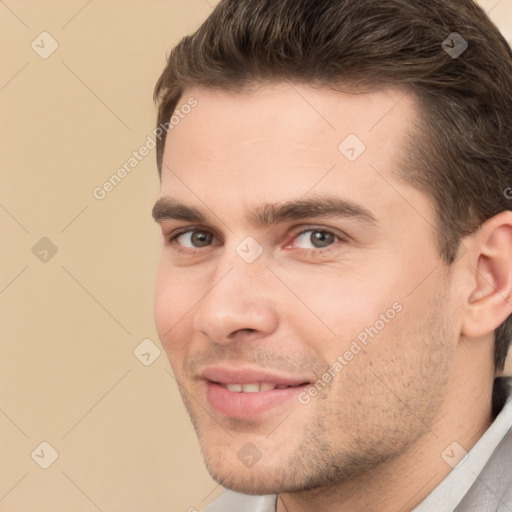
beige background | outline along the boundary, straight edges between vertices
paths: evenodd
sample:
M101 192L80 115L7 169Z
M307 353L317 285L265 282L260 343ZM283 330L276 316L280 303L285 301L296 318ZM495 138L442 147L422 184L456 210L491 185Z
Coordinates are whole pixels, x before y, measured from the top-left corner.
M182 36L195 30L217 2L213 0L87 1L83 0L53 1L0 0L1 48L0 89L2 185L0 191L1 268L0 279L1 370L0 405L1 464L0 481L0 510L5 512L184 511L200 510L221 491L204 469L198 445L163 353L146 367L132 351L146 338L160 346L153 322L153 289L160 244L160 234L149 213L159 190L154 151L139 163L125 179L101 201L93 198L92 189L101 185L144 143L154 127L153 86L165 62L165 54ZM512 41L512 0L481 1L508 37ZM51 449L39 444L46 440L58 453L58 459L46 470L38 465L50 461ZM45 60L30 45L45 55L53 42L41 32L46 31L60 46ZM47 242L38 242L46 236L58 250L53 256ZM142 359L156 356L154 347Z

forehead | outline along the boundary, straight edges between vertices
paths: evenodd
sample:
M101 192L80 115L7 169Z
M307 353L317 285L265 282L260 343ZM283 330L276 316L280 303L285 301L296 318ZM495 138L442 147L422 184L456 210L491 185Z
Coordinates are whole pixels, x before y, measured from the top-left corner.
M415 100L402 90L390 89L372 93L350 94L291 83L264 85L253 92L238 93L198 88L187 89L176 109L193 97L198 105L169 132L164 153L161 196L177 196L196 205L200 201L217 203L216 209L228 213L228 205L255 205L262 201L278 202L303 197L310 193L330 193L334 191L348 198L385 207L402 200L395 187L411 188L407 193L420 194L397 177L406 138L413 128L417 116Z

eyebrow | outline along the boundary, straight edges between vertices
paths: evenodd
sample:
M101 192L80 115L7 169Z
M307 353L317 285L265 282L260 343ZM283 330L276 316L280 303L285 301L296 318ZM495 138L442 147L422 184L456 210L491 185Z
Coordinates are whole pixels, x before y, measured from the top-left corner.
M265 203L249 213L248 219L251 224L258 227L263 227L285 222L302 220L314 217L329 217L348 218L372 224L378 223L375 217L368 209L349 200L331 196L318 196L313 198L293 200L280 203ZM179 220L197 223L207 223L208 217L202 210L183 204L172 198L166 197L157 200L152 210L152 216L157 223L166 220Z

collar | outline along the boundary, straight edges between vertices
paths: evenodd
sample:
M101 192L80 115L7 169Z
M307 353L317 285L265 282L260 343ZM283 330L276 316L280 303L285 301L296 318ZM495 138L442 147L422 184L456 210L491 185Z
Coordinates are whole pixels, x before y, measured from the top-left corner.
M510 392L506 403L491 425L471 449L466 456L448 475L412 512L452 512L462 500L476 480L495 450L512 426L512 392Z

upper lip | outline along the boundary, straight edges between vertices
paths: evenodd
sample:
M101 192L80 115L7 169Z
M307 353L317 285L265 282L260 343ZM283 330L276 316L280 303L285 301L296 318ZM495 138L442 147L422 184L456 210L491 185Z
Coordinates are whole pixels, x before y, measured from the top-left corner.
M274 371L252 368L245 366L238 367L218 366L211 366L204 369L200 374L203 379L222 384L235 384L270 383L278 385L295 386L312 383L314 381L308 377L305 377L280 374Z

